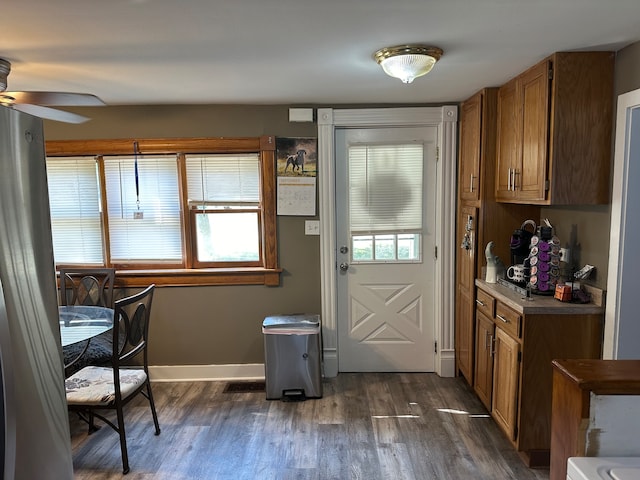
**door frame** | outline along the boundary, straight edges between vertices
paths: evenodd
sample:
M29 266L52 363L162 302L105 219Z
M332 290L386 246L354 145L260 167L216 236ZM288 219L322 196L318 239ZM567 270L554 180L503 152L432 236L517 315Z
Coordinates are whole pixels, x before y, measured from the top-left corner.
M640 279L638 268L640 261L637 245L640 238L640 224L633 210L638 200L638 191L636 186L640 180L640 171L635 163L640 153L640 141L638 119L640 112L640 88L618 96L615 136L614 168L611 207L611 220L604 336L602 359L624 359L637 358L640 351L640 325L637 321L637 286Z
M437 374L444 377L455 377L454 325L455 237L457 131L458 107L454 104L438 107L379 108L371 109L342 109L322 108L317 110L318 138L318 169L321 281L321 308L324 372L325 377L334 377L338 374L337 285L335 194L335 129L343 127L365 128L370 127L418 126L438 126L437 199L436 211L443 221L436 226L436 243L438 250L438 257L436 261L435 324L435 336L437 344L435 365Z

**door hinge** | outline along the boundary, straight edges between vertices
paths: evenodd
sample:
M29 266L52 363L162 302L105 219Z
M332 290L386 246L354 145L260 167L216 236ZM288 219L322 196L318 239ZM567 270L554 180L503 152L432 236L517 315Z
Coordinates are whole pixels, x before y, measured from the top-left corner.
M440 153L439 153L440 151L439 146L436 146L436 162L438 162L440 158Z
M549 66L548 74L548 78L549 80L553 80L554 74L553 70L553 66L551 63Z
M438 343L436 340L434 343L434 351L437 355L438 351Z
M438 257L438 248L436 245L434 248L434 256L436 260Z
M548 191L550 187L550 184L549 180L545 180L544 187L546 192L547 191Z

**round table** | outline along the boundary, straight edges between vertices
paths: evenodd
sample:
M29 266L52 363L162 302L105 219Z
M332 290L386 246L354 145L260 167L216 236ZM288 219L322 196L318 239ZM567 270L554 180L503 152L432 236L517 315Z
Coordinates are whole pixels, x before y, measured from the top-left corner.
M59 306L59 317L61 341L63 347L79 342L88 340L113 328L113 322L114 310L106 307L75 305L73 306Z

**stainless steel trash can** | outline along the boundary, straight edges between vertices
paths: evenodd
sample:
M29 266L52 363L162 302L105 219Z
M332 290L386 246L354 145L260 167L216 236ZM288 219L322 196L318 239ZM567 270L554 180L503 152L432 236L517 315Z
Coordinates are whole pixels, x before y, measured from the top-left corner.
M320 316L307 314L292 314L266 317L263 322L262 331L264 335L266 399L293 399L318 398L322 397L321 353L320 326Z

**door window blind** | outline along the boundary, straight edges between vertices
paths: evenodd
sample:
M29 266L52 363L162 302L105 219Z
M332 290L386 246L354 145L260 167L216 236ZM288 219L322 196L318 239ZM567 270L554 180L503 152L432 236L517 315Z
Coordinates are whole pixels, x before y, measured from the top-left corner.
M352 234L363 234L381 232L419 232L422 228L423 198L423 144L403 144L401 145L356 145L349 147L348 155L350 224Z

